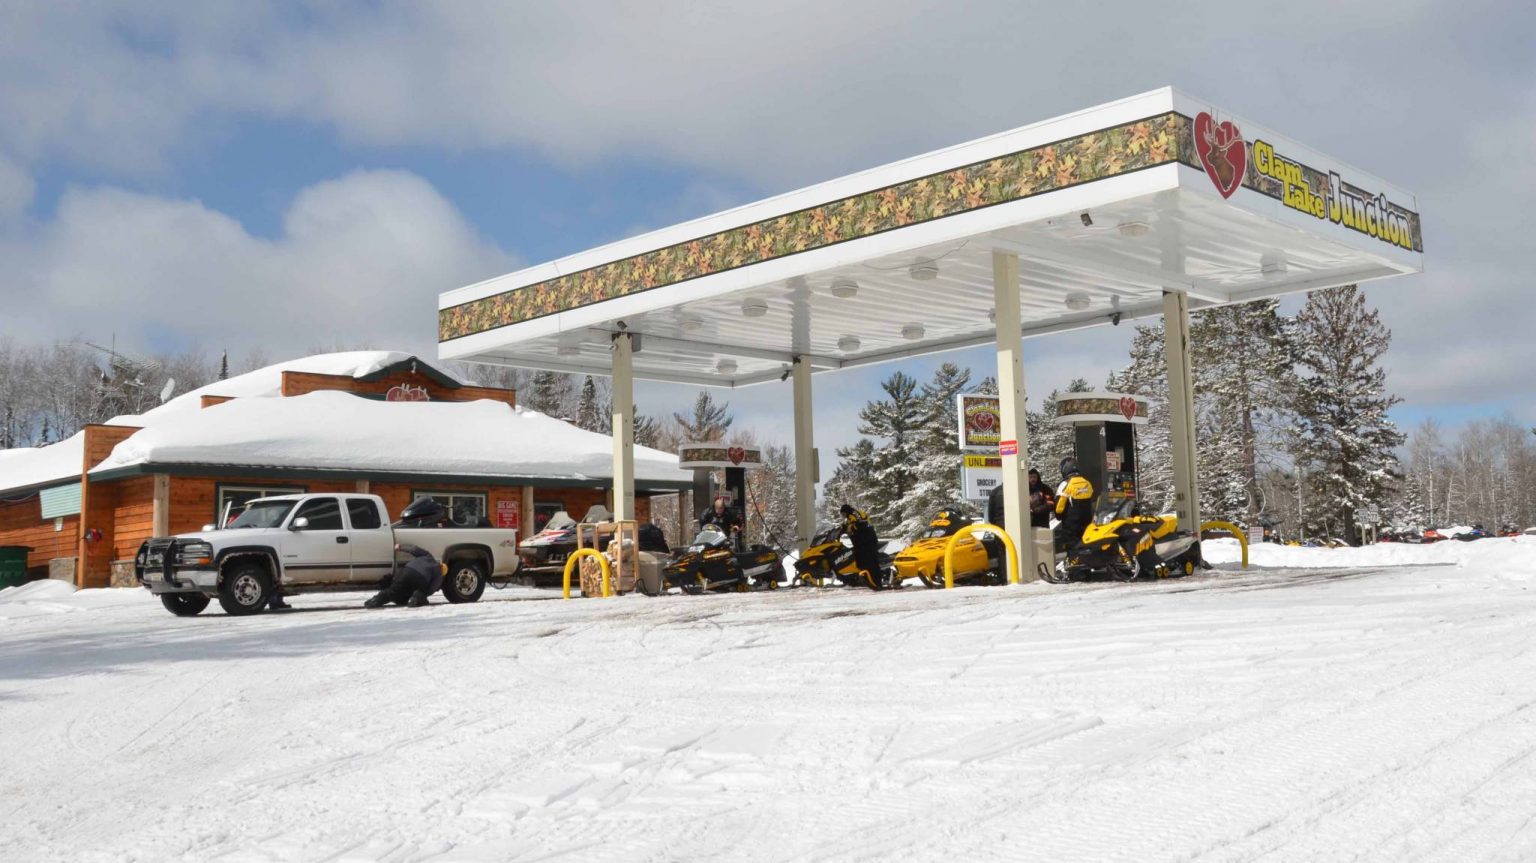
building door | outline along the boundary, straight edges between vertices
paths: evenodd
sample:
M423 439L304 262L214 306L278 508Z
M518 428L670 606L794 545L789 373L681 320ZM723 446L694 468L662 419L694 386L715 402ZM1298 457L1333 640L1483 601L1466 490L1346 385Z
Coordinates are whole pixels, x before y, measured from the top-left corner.
M283 565L285 581L296 583L336 582L349 580L352 554L349 537L344 527L340 501L334 497L309 498L295 512L289 524L294 525L300 517L309 520L306 527L289 531L283 542Z

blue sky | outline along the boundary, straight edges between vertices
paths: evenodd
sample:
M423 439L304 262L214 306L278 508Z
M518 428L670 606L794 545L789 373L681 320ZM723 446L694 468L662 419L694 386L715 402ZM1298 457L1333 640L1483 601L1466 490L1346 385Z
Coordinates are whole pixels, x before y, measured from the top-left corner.
M1177 16L1138 3L1034 4L908 0L740 5L661 3L524 4L367 2L191 5L161 0L86 4L15 2L0 16L0 309L0 337L31 343L80 335L148 349L193 344L280 359L320 345L365 343L431 353L438 291L875 164L1172 83L1416 191L1425 217L1427 272L1369 290L1397 338L1388 362L1404 426L1431 415L1450 423L1507 410L1535 422L1526 372L1535 362L1523 226L1536 201L1536 67L1532 9L1514 2L1181 4ZM923 378L944 358L986 373L986 350L817 377L818 442L824 451L853 441L856 410L896 368ZM1026 376L1035 394L1082 375L1095 382L1124 361L1130 327L1029 340ZM765 439L788 441L787 384L721 394ZM694 390L643 384L642 411L682 409Z

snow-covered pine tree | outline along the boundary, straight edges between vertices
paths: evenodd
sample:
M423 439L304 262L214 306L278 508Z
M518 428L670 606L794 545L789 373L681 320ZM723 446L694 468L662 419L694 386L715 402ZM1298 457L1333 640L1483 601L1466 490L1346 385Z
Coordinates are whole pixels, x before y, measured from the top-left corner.
M569 375L558 372L540 370L534 374L530 390L524 398L520 392L520 405L562 420L570 416L571 382Z
M795 545L796 529L795 467L792 449L781 445L766 445L761 447L763 468L746 472L748 500L746 508L746 535L749 541L767 544L787 551Z
M682 430L685 443L704 443L723 439L731 426L733 419L730 414L728 403L716 403L708 390L701 390L697 398L691 415L674 413L674 418Z
M883 533L894 533L905 520L907 497L916 479L916 466L920 456L919 444L928 407L919 393L914 379L898 371L881 383L887 398L867 403L861 411L859 433L882 440L875 451L865 498L868 503L866 511L875 527Z
M895 532L902 535L915 533L929 522L936 511L956 505L965 506L960 485L961 456L958 439L957 395L970 389L970 371L946 361L935 370L933 378L922 386L919 397L923 404L922 424L916 435L913 470L914 480L901 505L902 518L894 527Z
M1197 425L1203 512L1252 525L1260 520L1262 499L1258 479L1265 452L1265 437L1274 427L1292 390L1294 360L1289 327L1279 312L1277 300L1266 299L1198 311L1192 318L1190 335L1197 406Z
M585 430L607 433L611 425L611 417L605 406L599 403L595 381L591 375L586 375L583 381L574 412L574 425Z
M1417 534L1431 526L1425 499L1425 494L1417 476L1410 471L1391 492L1388 506L1383 509L1384 528L1394 532L1405 532Z
M1294 400L1299 457L1306 466L1311 498L1306 507L1310 528L1335 529L1348 541L1355 541L1355 512L1362 506L1384 504L1398 466L1395 450L1405 439L1386 414L1400 399L1385 390L1385 371L1377 364L1390 345L1391 335L1355 285L1311 292L1295 320L1295 342L1299 375Z
M661 445L661 427L655 418L648 415L641 414L636 406L633 414L634 420L634 442L639 445L658 449Z
M862 438L852 447L839 447L836 452L839 462L831 478L822 486L823 516L826 520L835 522L841 520L839 509L845 503L867 512L873 503L869 492L873 486L876 452L875 444L869 438Z
M226 349L222 354L217 379L220 380L226 380L229 375L228 353Z

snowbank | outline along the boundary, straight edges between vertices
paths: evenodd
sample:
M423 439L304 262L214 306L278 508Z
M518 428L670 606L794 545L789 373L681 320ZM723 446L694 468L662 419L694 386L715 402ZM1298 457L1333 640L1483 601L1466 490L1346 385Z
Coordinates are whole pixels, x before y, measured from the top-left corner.
M143 590L101 589L78 590L70 583L53 579L44 579L0 590L0 620L11 620L144 604L149 594Z
M1283 546L1267 543L1249 545L1250 564L1254 566L1280 568L1321 568L1444 565L1476 570L1508 579L1536 580L1536 535L1508 538L1488 538L1466 542L1453 540L1427 544L1382 543L1354 548L1314 548ZM1203 545L1205 557L1214 564L1235 565L1240 559L1240 550L1236 539L1207 540Z
M313 468L416 474L603 480L611 476L612 438L580 429L541 413L490 401L462 402L380 402L340 392L323 391L283 399L239 399L204 409L177 422L152 426L118 445L92 473L143 464L212 464L254 467ZM691 481L691 473L678 469L676 455L636 446L635 469L639 481Z

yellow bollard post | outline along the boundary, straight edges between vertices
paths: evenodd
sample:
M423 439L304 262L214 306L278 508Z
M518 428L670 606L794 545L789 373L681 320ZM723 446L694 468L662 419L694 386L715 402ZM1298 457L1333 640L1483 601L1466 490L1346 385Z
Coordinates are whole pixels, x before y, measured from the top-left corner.
M1241 549L1241 564L1243 569L1248 568L1248 542L1245 532L1230 522L1215 520L1201 523L1198 534L1202 534L1208 529L1217 529L1228 530L1239 540Z
M610 585L610 567L607 557L593 548L580 548L569 556L563 572L563 599L569 599L571 595L571 573L582 557L594 557L598 560L602 576L602 597L608 597L612 596Z
M984 530L995 533L1003 540L1007 553L1008 583L1017 584L1020 580L1018 568L1019 556L1013 541L1003 529L989 523L976 523L964 527L951 536L945 546L944 561L945 589L953 588L954 570L953 558L955 549L960 539L975 531Z

